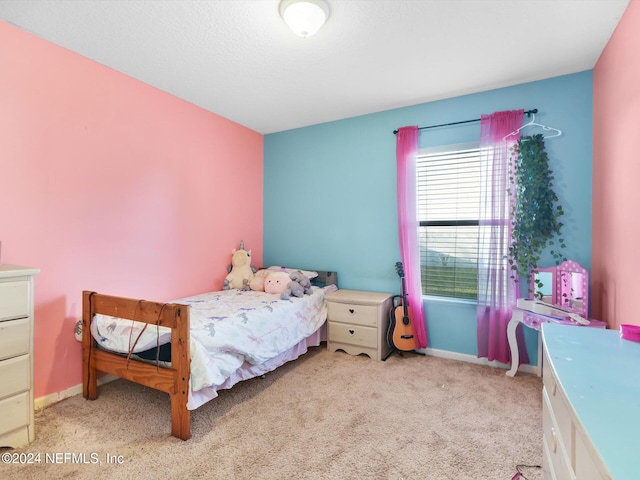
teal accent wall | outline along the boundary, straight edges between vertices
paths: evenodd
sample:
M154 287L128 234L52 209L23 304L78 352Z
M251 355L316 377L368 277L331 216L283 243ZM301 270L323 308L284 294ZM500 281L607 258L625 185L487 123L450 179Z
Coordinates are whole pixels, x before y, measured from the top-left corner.
M399 293L400 288L394 265L400 258L397 233L395 137L392 132L401 126L414 125L424 126L473 119L496 111L538 108L537 122L563 130L563 136L547 140L546 147L555 179L555 190L566 211L563 218L567 257L577 261L587 268L591 267L592 106L592 70L579 73L437 101L266 135L264 149L264 263L312 269L336 270L340 288ZM477 355L475 304L425 299L429 347L464 354ZM425 147L478 141L481 125L476 123L420 131L420 146ZM525 337L532 363L537 364L537 335L527 330ZM550 255L545 255L542 264L553 264Z

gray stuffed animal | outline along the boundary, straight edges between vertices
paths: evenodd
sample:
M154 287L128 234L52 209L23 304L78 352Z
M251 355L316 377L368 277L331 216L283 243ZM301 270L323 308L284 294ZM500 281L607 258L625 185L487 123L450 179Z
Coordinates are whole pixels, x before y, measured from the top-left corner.
M303 297L305 292L304 291L304 287L295 281L292 281L287 284L287 288L281 295L281 299L286 300L290 299L291 296L298 297Z
M291 273L290 277L293 281L298 283L302 286L304 290L304 294L312 294L311 282L309 278L305 276L302 272L298 270Z

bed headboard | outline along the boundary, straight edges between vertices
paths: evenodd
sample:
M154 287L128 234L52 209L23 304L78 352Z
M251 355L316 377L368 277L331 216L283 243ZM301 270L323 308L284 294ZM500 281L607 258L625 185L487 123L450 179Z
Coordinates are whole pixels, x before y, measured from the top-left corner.
M319 275L311 280L312 285L322 287L329 285L337 285L337 272L327 271L315 270Z

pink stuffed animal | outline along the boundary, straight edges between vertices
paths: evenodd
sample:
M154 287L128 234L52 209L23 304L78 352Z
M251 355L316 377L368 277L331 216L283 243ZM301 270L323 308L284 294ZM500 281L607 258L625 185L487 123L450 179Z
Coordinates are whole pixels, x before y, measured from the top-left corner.
M264 292L272 294L281 294L287 290L288 285L291 280L289 276L286 272L277 271L275 272L269 272L264 283Z

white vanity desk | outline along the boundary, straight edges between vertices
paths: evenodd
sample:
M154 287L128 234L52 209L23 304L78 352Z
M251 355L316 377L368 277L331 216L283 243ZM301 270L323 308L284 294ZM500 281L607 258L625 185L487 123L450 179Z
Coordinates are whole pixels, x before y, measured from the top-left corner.
M569 326L573 326L579 329L606 329L606 323L595 319L589 319L591 323L587 326L581 325L573 321L557 319L541 315L525 310L515 308L512 312L512 316L507 326L507 337L511 353L511 367L505 374L512 377L517 373L519 365L519 349L516 337L516 332L517 326L521 323L540 332L543 324L548 323ZM536 375L540 376L542 372L541 365L543 364L542 347L542 343L538 335L538 365L534 367Z
M544 323L542 327L545 361L543 399L543 478L590 480L597 479L635 480L640 478L640 466L639 462L640 428L640 343L622 339L619 331L588 328L572 328L562 325Z
M589 272L576 262L569 260L556 267L538 269L537 275L530 280L530 292L537 292L545 302L566 308L568 307L588 319L589 291ZM519 349L516 337L516 331L519 323L540 332L543 324L550 323L573 326L580 328L587 328L606 329L606 323L599 320L589 318L589 325L584 326L568 318L559 319L539 314L526 310L514 308L512 312L512 316L507 326L507 338L511 355L511 368L505 374L514 377L519 367ZM538 334L538 364L535 368L536 375L541 375L543 362L542 345Z

